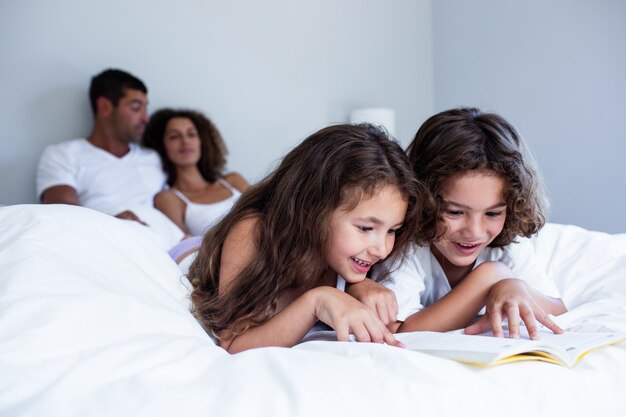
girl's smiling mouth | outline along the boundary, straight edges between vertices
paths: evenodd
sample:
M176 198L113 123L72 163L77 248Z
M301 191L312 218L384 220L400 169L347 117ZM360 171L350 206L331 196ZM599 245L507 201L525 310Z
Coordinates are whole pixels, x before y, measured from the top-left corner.
M358 271L362 273L367 272L369 269L373 264L372 262L365 261L354 256L350 258L353 262L353 264Z

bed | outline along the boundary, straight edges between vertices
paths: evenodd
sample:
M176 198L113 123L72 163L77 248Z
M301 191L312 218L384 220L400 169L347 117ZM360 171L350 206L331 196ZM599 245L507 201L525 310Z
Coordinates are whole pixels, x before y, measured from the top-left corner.
M164 250L133 225L88 209L69 206L16 205L0 208L0 416L310 416L343 415L376 416L549 416L624 416L623 397L626 387L626 342L592 352L573 369L540 362L520 362L483 369L385 345L350 342L309 342L290 348L262 348L231 355L215 345L190 314L186 280ZM534 241L537 261L551 274L571 310L559 321L571 329L582 331L612 330L626 332L626 234L611 235L550 223Z

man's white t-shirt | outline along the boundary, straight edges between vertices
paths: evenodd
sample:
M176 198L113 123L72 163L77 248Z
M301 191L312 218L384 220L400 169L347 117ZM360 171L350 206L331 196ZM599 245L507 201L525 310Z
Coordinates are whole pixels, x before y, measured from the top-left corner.
M450 292L451 288L443 269L428 247L411 245L408 250L406 258L399 266L392 268L388 278L380 283L395 292L399 310L397 320L403 321L413 314L432 304ZM485 248L480 254L476 261L475 266L487 261L499 261L508 266L513 272L512 278L523 279L533 288L547 296L561 298L555 284L546 273L543 268L534 261L534 246L530 238L517 238L518 243L513 243L501 248Z
M81 138L49 146L44 150L38 167L37 178L37 190L38 198L48 188L60 185L67 185L76 189L81 206L88 207L114 216L134 205L152 205L154 196L163 188L166 178L158 154L153 150L143 148L136 144L130 144L130 151L121 158L93 145L85 139Z
M160 158L155 151L141 147L137 144L131 143L129 152L121 158L93 145L84 138L80 138L48 146L44 151L39 162L36 184L38 199L46 189L54 186L65 185L73 187L77 192L80 205L112 215L116 215L126 210L132 211L140 218L149 225L151 230L159 235L163 241L162 246L167 250L183 237L183 232L168 218L153 207L153 199L156 193L162 190L166 180L166 176L162 169Z

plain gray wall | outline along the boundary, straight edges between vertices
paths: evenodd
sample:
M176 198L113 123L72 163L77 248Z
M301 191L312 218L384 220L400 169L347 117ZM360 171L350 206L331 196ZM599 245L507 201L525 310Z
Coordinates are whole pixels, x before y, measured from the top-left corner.
M150 111L165 106L197 107L211 117L221 130L230 149L229 166L254 181L262 177L280 156L310 133L327 124L346 121L350 110L362 106L391 107L396 111L398 139L406 146L419 125L433 112L460 105L475 105L501 113L517 126L528 141L541 166L552 203L550 220L612 232L626 232L626 217L620 212L625 204L621 166L626 144L626 5L623 0L530 0L523 2L508 0L420 0L222 1L181 0L177 2L135 1L24 0L19 2L0 1L0 204L35 202L34 180L37 161L45 145L88 134L92 121L86 95L90 77L108 66L124 68L144 79L150 90Z
M475 105L501 114L514 124L526 139L542 170L551 202L550 221L576 224L589 229L611 232L626 232L626 216L623 211L626 206L624 159L626 152L626 0L528 0L524 1L500 0L449 1L433 1L435 104L436 111L462 105Z
M362 107L389 107L396 111L396 134L405 146L421 120L433 111L431 1L328 0L306 1L279 0L167 1L140 0L128 1L40 0L0 1L0 179L0 204L35 202L35 169L44 146L89 134L93 122L86 94L91 76L108 67L120 67L140 77L149 87L150 113L163 106L190 107L204 111L220 129L230 151L228 166L253 181L261 179L281 156L307 136L327 124L347 122L350 109Z

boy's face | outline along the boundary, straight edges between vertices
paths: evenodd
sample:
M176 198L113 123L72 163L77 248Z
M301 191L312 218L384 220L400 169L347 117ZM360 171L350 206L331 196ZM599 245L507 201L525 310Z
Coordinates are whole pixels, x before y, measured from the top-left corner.
M503 229L506 217L506 204L504 200L505 183L502 178L493 173L486 171L468 173L450 178L444 185L442 195L446 204L443 208L442 219L446 232L440 240L431 245L433 252L446 273L450 277L446 269L463 268L468 273L472 268L479 254L500 234Z

